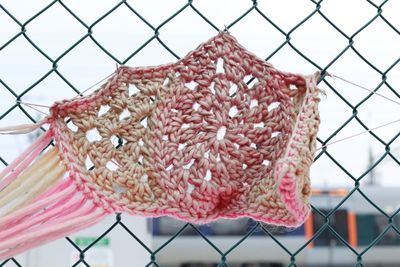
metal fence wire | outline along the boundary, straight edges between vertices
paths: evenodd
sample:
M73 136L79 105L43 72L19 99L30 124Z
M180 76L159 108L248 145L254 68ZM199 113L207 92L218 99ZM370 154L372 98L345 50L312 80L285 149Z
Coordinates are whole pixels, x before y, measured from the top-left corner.
M315 7L310 13L289 31L284 30L260 8L257 0L248 1L248 9L226 26L227 30L233 29L247 16L252 13L258 13L269 25L273 27L284 37L284 41L271 53L265 56L265 60L270 60L276 53L284 48L290 48L307 61L314 68L321 71L320 81L337 99L345 104L352 110L352 114L343 124L338 126L326 139L318 138L320 146L327 144L347 125L351 122L356 122L385 148L385 152L358 176L351 174L329 151L329 146L319 150L315 158L316 162L322 157L326 157L337 167L341 170L343 175L351 179L353 187L334 208L328 211L322 211L313 205L313 212L323 218L323 225L302 245L294 250L290 250L276 238L275 233L260 223L256 223L246 234L227 250L222 250L214 244L210 238L202 232L200 227L187 223L158 248L152 250L135 235L134 229L129 229L124 223L120 214L116 215L114 224L95 240L84 248L79 246L70 238L66 237L67 241L80 253L80 258L73 266L81 265L90 266L85 260L85 254L102 238L108 234L116 227L121 227L148 252L149 261L146 266L161 266L157 258L159 253L186 229L191 228L197 232L199 238L204 239L210 247L220 255L218 266L230 266L229 259L232 252L256 231L264 231L267 237L272 239L287 255L289 266L299 266L297 259L305 250L309 244L317 239L323 232L328 231L354 255L354 266L364 266L363 258L384 236L389 230L394 231L400 236L400 230L394 225L394 217L398 214L399 210L389 214L381 207L376 204L361 190L360 183L384 158L390 158L400 166L400 162L391 151L391 145L400 134L400 132L387 142L377 134L374 129L366 124L359 115L360 108L372 98L377 96L370 92L360 101L354 104L347 100L327 77L330 67L350 49L375 72L379 74L381 78L380 83L372 89L377 93L384 85L392 91L394 99L400 98L399 93L392 87L387 78L387 74L398 64L400 58L393 59L393 64L386 69L380 69L367 59L356 47L356 37L370 25L378 21L392 30L399 37L400 30L389 20L384 16L383 11L389 0L384 1L378 4L371 0L366 0L365 5L377 12L351 35L347 34L326 15L322 8L326 1L309 0ZM6 83L4 79L0 76L0 83L7 92L12 95L15 101L10 102L5 112L0 115L0 120L4 119L12 112L16 110L23 113L32 121L36 120L29 109L20 102L27 93L36 89L38 85L48 78L51 73L60 77L70 89L79 94L81 90L74 86L72 82L67 79L59 68L59 61L80 46L85 39L92 42L114 61L119 64L124 64L153 42L159 43L170 54L178 60L181 56L163 41L163 31L164 27L179 17L184 10L191 9L208 25L214 29L216 33L224 29L219 28L196 7L197 1L190 0L164 21L157 25L148 20L137 11L134 4L122 0L91 24L86 24L77 14L73 12L65 1L54 0L26 21L19 20L5 5L0 3L0 14L12 20L20 29L15 35L4 43L0 43L0 55L4 49L17 40L24 39L51 64L51 68L40 79L36 80L24 90L17 90ZM361 249L353 247L346 238L341 236L331 223L333 216L356 191L381 214L386 218L387 224L385 229L367 246ZM108 51L94 35L98 24L119 8L125 8L153 32L152 36L125 58L120 58ZM29 28L30 24L48 11L51 7L56 5L64 9L75 20L86 29L82 34L81 38L57 57L52 57L36 43L31 38ZM347 44L328 64L322 65L308 57L297 47L291 42L293 33L301 29L306 22L312 18L317 16L338 33ZM0 266L23 266L16 259L12 258L0 263ZM0 155L1 164L8 165L4 155Z

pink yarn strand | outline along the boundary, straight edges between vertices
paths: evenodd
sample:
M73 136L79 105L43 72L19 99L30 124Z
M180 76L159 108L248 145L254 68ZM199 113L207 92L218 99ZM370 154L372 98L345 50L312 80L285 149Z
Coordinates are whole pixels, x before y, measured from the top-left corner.
M3 240L0 244L0 251L8 248L12 248L21 244L28 241L35 239L41 239L43 243L49 235L59 233L63 233L72 227L81 224L81 220L84 220L88 217L93 217L97 215L93 211L98 207L91 206L87 207L83 206L79 210L75 211L75 212L40 225L36 225L32 230L32 228L22 233L17 233L7 240Z
M17 158L3 170L0 174L0 191L9 184L22 172L49 143L53 137L53 135L49 130L40 137L31 145Z
M29 232L31 227L39 225L55 217L63 216L67 211L72 212L70 211L79 209L79 206L83 204L84 199L73 199L73 197L77 195L75 193L71 193L70 195L63 200L42 212L43 213L36 214L30 217L29 216L22 218L16 222L14 222L10 225L5 227L4 226L5 230L0 232L0 241L4 240L8 236L17 234L21 234L25 232Z
M39 196L38 197L34 202L44 199L64 190L70 186L74 185L73 184L73 180L69 177L65 180L63 180Z
M55 203L69 197L70 194L76 192L75 186L70 186L64 190L56 193L48 198L37 201L23 208L5 216L2 218L0 218L0 231L7 228L6 226L27 216L31 216L40 210L47 207L51 203Z
M16 255L27 250L31 248L42 244L46 242L52 241L59 238L64 237L79 230L86 228L95 224L102 220L107 214L103 213L95 214L97 213L94 213L78 218L63 225L59 225L56 227L54 227L52 232L46 231L45 233L41 233L38 238L31 238L27 241L23 243L18 244L10 249L6 250L0 252L0 259L6 259ZM22 239L25 240L25 238Z
M15 219L0 227L0 229L4 228L7 231L12 228L16 225L18 224L22 224L21 228L25 228L30 226L28 225L34 225L36 221L40 222L41 223L49 219L50 214L54 214L54 215L63 213L65 208L67 208L63 205L67 205L76 194L76 193L77 192L73 191L63 198L62 198L55 204L51 203L50 202L48 207L46 207L44 211L39 210L38 212L30 214L28 214L25 216ZM32 205L37 202L35 200L32 204ZM29 222L27 226L25 222ZM0 233L0 240L2 236Z

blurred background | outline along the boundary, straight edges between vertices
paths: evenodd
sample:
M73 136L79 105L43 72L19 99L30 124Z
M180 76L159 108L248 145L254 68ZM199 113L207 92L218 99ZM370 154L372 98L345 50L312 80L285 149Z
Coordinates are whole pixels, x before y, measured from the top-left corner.
M143 266L190 267L228 266L237 267L270 267L293 266L315 267L336 266L364 266L373 267L400 266L400 219L397 214L400 207L400 139L399 96L400 80L400 0L307 0L157 1L151 0L129 1L80 1L76 0L54 1L0 0L0 126L4 126L37 121L48 113L48 108L54 101L71 98L83 91L88 94L97 88L93 86L116 70L116 65L145 66L164 64L175 61L225 28L248 50L272 63L278 70L306 74L321 70L323 78L318 86L327 94L320 103L321 123L317 147L327 146L317 151L315 163L311 167L313 213L304 225L295 230L264 225L246 218L233 221L222 220L206 225L196 226L165 217L152 219L120 215L112 216L100 224L62 240L56 241L1 263L0 266L83 266L106 267ZM0 162L5 166L20 154L41 132L28 135L0 137Z

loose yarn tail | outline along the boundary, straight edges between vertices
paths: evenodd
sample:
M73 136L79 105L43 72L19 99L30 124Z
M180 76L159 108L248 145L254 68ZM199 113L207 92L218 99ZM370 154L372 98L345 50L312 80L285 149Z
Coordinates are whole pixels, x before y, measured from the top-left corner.
M68 177L60 180L45 192L39 195L27 204L20 206L2 217L0 217L0 260L6 259L26 250L36 246L65 236L92 225L103 219L108 214L103 209L95 205L92 201L88 199L77 189L72 177Z
M48 118L47 117L35 123L31 124L24 124L12 126L0 127L0 134L8 135L13 134L24 134L29 133L37 129L48 122Z
M9 231L12 226L23 221L30 221L27 219L32 219L33 215L43 212L51 212L47 208L48 205L51 205L51 203L62 203L73 196L75 193L75 188L71 186L67 186L63 191L58 192L47 198L42 198L39 200L35 201L29 205L14 212L5 216L0 219L0 228L1 232Z
M50 142L53 137L52 131L48 131L43 134L31 145L17 158L5 168L0 172L0 191L10 183L40 154L45 147L49 145Z
M64 237L81 229L84 229L97 223L104 218L108 214L94 206L90 207L83 206L75 212L65 216L60 216L55 219L40 224L36 222L35 226L13 234L12 237L0 239L0 259L6 259L16 255L17 254L31 248L45 243L59 238Z
M49 241L62 237L94 224L104 218L107 214L103 209L97 206L81 192L77 189L72 175L68 171L63 163L59 154L58 148L54 147L48 149L38 156L50 143L53 137L52 131L47 131L19 157L0 173L0 260L6 259L26 250Z

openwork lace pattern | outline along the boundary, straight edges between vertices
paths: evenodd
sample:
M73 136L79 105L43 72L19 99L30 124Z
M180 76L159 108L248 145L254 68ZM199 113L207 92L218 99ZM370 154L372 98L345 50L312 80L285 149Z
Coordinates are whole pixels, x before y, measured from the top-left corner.
M4 128L3 133L26 133L46 123L50 124L49 130L0 173L0 259L6 259L28 249L88 227L100 221L109 214L118 213L147 216L171 216L193 223L206 223L222 218L250 217L265 223L295 227L303 223L310 211L310 184L309 171L316 148L316 137L319 125L317 75L306 76L282 72L246 50L230 34L223 32L204 43L178 62L154 67L133 67L121 66L100 88L90 95L57 102L50 109L50 115L38 124ZM41 153L53 141L55 146Z
M97 202L111 211L148 215L171 215L193 222L206 222L222 217L234 218L240 216L249 216L273 224L297 225L303 222L309 210L308 198L310 194L309 170L315 149L315 139L319 124L317 107L319 100L314 76L307 77L282 72L247 51L230 34L222 33L202 45L178 62L163 66L143 68L120 67L117 73L93 95L56 104L52 109L58 146L65 152L64 159L71 172L76 174L78 186ZM68 123L75 126L73 131ZM251 78L251 84L245 84Z

